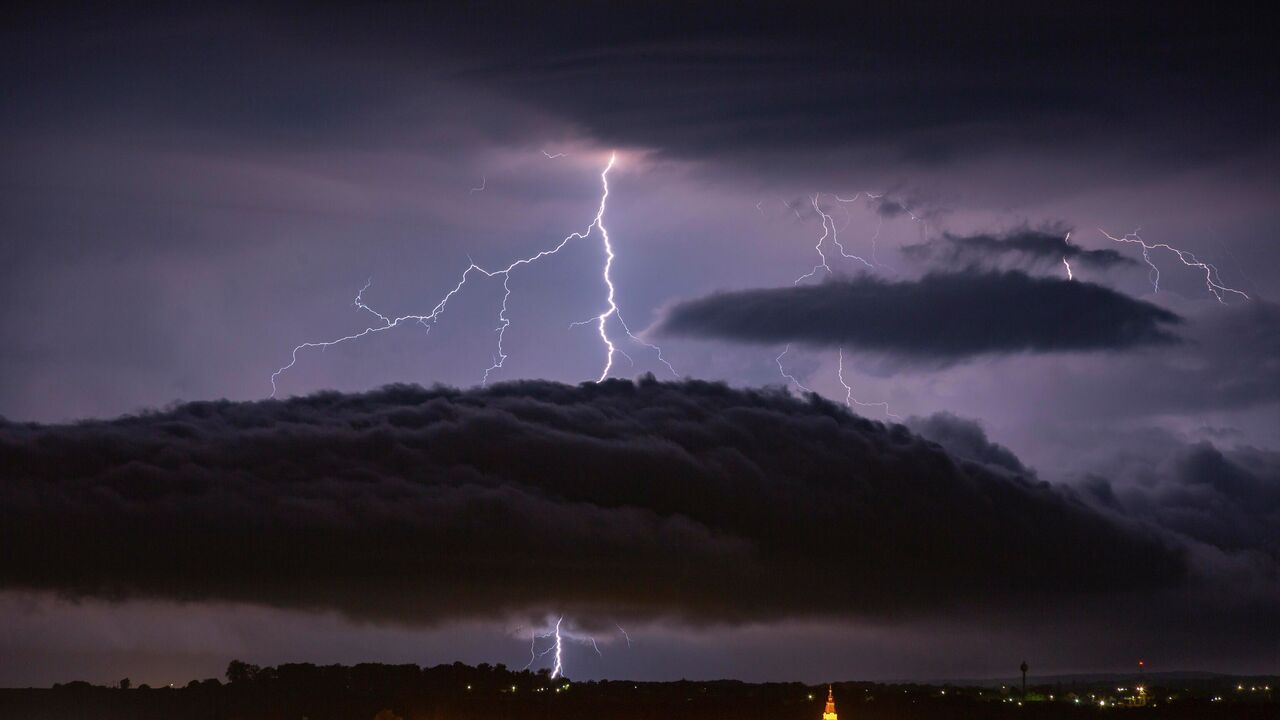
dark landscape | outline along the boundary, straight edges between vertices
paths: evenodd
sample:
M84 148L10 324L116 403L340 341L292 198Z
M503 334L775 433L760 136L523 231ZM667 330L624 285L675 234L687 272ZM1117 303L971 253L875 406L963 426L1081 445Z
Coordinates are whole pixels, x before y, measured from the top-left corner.
M195 720L395 720L439 720L462 718L586 720L590 718L698 720L817 720L821 715L829 686L797 683L746 683L732 680L659 682L552 680L547 672L511 671L503 666L444 665L430 668L407 665L322 666L295 664L263 668L232 661L225 678L193 681L184 687L104 687L76 681L47 689L0 689L0 712L6 717L57 720L75 718L156 720L180 717ZM1271 693L1277 677L1237 677L1187 673L1144 676L1137 675L1088 680L1029 681L1025 703L1016 681L981 686L843 682L831 685L840 716L850 720L998 718L1126 718L1275 718L1280 706Z

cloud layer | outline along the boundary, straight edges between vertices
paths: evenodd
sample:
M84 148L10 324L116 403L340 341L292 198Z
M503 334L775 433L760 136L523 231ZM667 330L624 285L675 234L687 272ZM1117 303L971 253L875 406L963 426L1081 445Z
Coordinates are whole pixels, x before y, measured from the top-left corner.
M654 330L670 336L696 336L757 344L797 343L883 353L909 360L941 364L992 353L1115 350L1176 341L1169 327L1182 322L1176 314L1095 284L1035 277L1018 272L975 272L929 274L916 281L888 281L867 275L815 285L724 292L670 306Z
M1031 267L1060 263L1065 259L1095 269L1100 269L1137 264L1133 260L1112 249L1086 249L1068 242L1065 230L1057 231L1024 229L1002 235L990 234L960 235L946 233L922 243L904 246L899 251L909 259L936 267L951 268Z
M159 413L71 425L0 424L0 464L11 470L0 488L0 589L50 589L74 595L241 601L284 607L335 609L354 617L423 622L558 608L579 617L680 617L693 622L733 622L794 617L886 617L938 612L979 603L1176 586L1186 573L1181 550L1140 525L1107 517L1043 482L958 459L901 427L870 422L818 398L801 401L779 391L748 391L702 382L670 384L648 380L575 386L529 381L470 391L394 386L362 395L321 394L287 401L190 403Z

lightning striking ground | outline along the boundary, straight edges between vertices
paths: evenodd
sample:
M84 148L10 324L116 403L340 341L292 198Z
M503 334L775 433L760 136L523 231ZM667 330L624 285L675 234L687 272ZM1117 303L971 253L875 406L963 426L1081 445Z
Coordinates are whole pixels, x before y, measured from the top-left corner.
M272 397L276 396L278 378L297 364L300 351L311 349L323 349L394 328L405 323L417 323L430 330L444 313L450 300L462 290L473 273L489 278L501 277L503 286L502 302L498 317L496 349L492 364L483 372L482 381L486 383L493 372L502 368L509 356L504 347L505 334L511 323L508 314L508 303L512 293L509 283L511 273L518 268L558 253L572 241L586 239L594 232L599 233L606 258L601 277L607 288L605 309L596 316L579 324L595 324L606 351L604 366L596 382L605 380L612 369L615 352L626 356L609 335L610 318L614 318L629 340L655 352L658 360L675 376L680 376L662 353L661 348L636 336L625 322L616 300L616 288L611 273L616 256L604 220L609 194L608 175L618 158L614 152L600 175L602 187L601 200L592 221L585 230L569 234L553 247L513 262L501 269L489 270L472 261L463 272L457 284L427 313L391 317L377 311L365 303L363 297L372 282L366 283L357 294L354 306L377 317L379 324L370 326L361 331L332 340L299 344L293 349L289 363L279 368L271 375Z
M523 669L528 669L541 658L551 656L551 679L564 676L564 652L566 643L573 643L588 646L600 657L604 655L595 637L577 632L571 628L563 625L564 616L558 616L553 623L548 617L548 625L542 630L535 629L530 632L530 658ZM617 624L618 629L626 641L628 649L631 645L631 637ZM539 640L550 640L543 649L539 647ZM514 632L519 633L519 628Z
M1100 234L1115 242L1138 244L1142 249L1142 256L1149 268L1149 276L1155 293L1159 292L1160 271L1157 265L1151 260L1150 251L1156 249L1165 249L1176 255L1185 266L1197 268L1204 272L1206 287L1219 303L1225 304L1224 293L1231 293L1250 300L1248 295L1242 291L1223 285L1217 269L1214 265L1200 261L1193 253L1173 247L1164 243L1147 243L1139 234L1139 229L1117 238L1099 228Z

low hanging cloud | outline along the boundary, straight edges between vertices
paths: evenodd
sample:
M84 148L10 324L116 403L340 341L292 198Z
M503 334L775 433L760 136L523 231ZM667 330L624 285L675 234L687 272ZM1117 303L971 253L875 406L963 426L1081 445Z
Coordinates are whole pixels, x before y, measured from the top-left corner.
M891 281L865 275L813 285L723 292L668 307L653 329L658 334L762 344L801 343L818 347L837 347L884 354L911 361L943 365L983 354L1121 350L1138 346L1168 344L1178 340L1169 328L1182 322L1179 315L1093 283L1030 276L1023 272L969 272L929 274L917 280Z
M1006 601L1060 603L1062 598L1177 587L1189 578L1184 550L1154 526L1099 511L1069 493L1004 467L960 459L902 427L868 421L818 397L796 399L782 390L740 390L705 382L663 383L648 379L576 386L530 380L471 390L393 386L359 395L324 393L283 401L191 403L133 417L64 425L0 423L0 548L0 590L51 590L75 597L239 601L278 607L335 610L354 618L422 623L555 610L579 619L672 617L695 623L814 617L908 617Z
M937 443L953 456L1022 475L1034 475L1034 471L1024 465L1014 452L1004 446L989 440L983 427L977 420L960 417L948 412L939 412L928 416L920 417L914 416L907 419L905 425L924 438Z
M1248 447L1225 450L1207 442L1137 452L1128 463L1117 463L1104 475L1091 475L1081 483L1083 497L1103 507L1134 517L1140 517L1226 553L1268 558L1273 567L1280 561L1280 504L1280 453Z
M903 246L900 251L907 259L933 267L947 269L992 268L1029 268L1060 263L1065 260L1096 270L1137 264L1134 260L1113 249L1087 249L1071 243L1067 239L1067 228L1055 228L1046 230L1023 229L1002 235L989 234L957 235L947 233L922 243Z

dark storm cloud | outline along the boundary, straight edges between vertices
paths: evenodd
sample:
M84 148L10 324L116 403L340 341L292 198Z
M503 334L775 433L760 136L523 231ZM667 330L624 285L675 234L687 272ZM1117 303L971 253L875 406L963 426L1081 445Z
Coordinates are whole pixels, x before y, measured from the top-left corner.
M1262 408L1280 401L1280 305L1257 297L1225 306L1206 301L1199 307L1183 302L1186 309L1185 340L1175 352L1123 357L1105 367L1079 372L1078 381L1054 400L1055 412L1114 417L1184 414L1202 418L1205 412Z
M1273 562L1280 560L1280 480L1280 453L1245 447L1226 451L1206 442L1177 448L1150 462L1140 462L1129 468L1112 468L1113 477L1092 476L1082 484L1084 495L1103 507L1115 509L1129 516L1145 518L1182 535L1230 553L1266 553Z
M907 210L906 206L894 200L884 200L876 204L876 212L881 217L889 219L895 218Z
M867 421L821 399L796 400L780 390L752 391L699 382L668 384L650 380L569 386L533 380L468 391L396 386L357 396L326 393L285 401L191 403L153 414L68 425L0 424L0 466L7 468L0 490L0 587L50 589L74 595L244 601L290 607L336 609L355 617L425 622L555 607L581 618L673 616L693 621L744 621L786 617L911 615L982 602L1177 586L1185 573L1181 550L1140 525L1106 517L1043 482L955 458L904 428Z
M1135 261L1112 249L1085 249L1066 240L1067 229L1038 230L1024 229L1001 235L986 234L958 235L947 233L922 243L904 246L899 250L908 259L935 267L954 269L958 268L1029 267L1061 263L1064 259L1095 269L1106 269L1118 266L1135 265Z
M981 425L975 420L960 417L947 412L940 412L924 417L910 417L905 423L910 429L926 439L937 443L953 456L1023 475L1035 475L1012 451L1002 445L990 441Z
M1178 315L1092 283L1033 277L1020 272L975 272L929 274L918 280L892 282L867 275L813 285L725 292L676 304L665 311L654 330L671 336L693 336L751 343L774 344L793 342L882 353L912 361L946 363L990 353L1115 350L1176 341L1168 327L1182 322Z
M883 5L738 3L730 10L714 5L576 7L560 12L474 14L464 25L486 23L482 38L508 40L508 49L480 57L465 77L562 110L605 141L645 146L687 156L740 157L769 152L857 147L888 148L904 159L927 164L947 163L965 155L1015 147L1065 148L1117 141L1148 162L1168 164L1244 150L1275 136L1276 98L1256 90L1277 78L1258 24L1247 10L1178 8L1152 3L1062 8L1049 12L1027 4L1001 3L947 9L928 4ZM1266 80L1239 73L1242 66L1263 74ZM1211 118L1218 132L1202 132Z
M291 139L331 136L335 128L395 110L398 98L438 79L504 95L567 119L603 143L647 147L683 157L747 158L763 154L859 147L928 165L1010 147L1061 149L1116 143L1147 164L1187 163L1236 153L1275 139L1277 99L1259 90L1279 80L1264 30L1246 10L1178 8L1156 3L1040 9L1016 2L948 9L915 3L885 5L737 3L731 8L693 3L574 3L523 7L482 3L380 6L377 12L329 4L301 15L283 4L141 13L128 10L28 10L5 36L6 85L29 102L6 104L0 115L23 125L76 121L85 104L123 108L118 96L137 101L146 118L180 116L185 122L233 127L239 134L289 129ZM475 112L474 122L497 135L510 135L522 122Z

